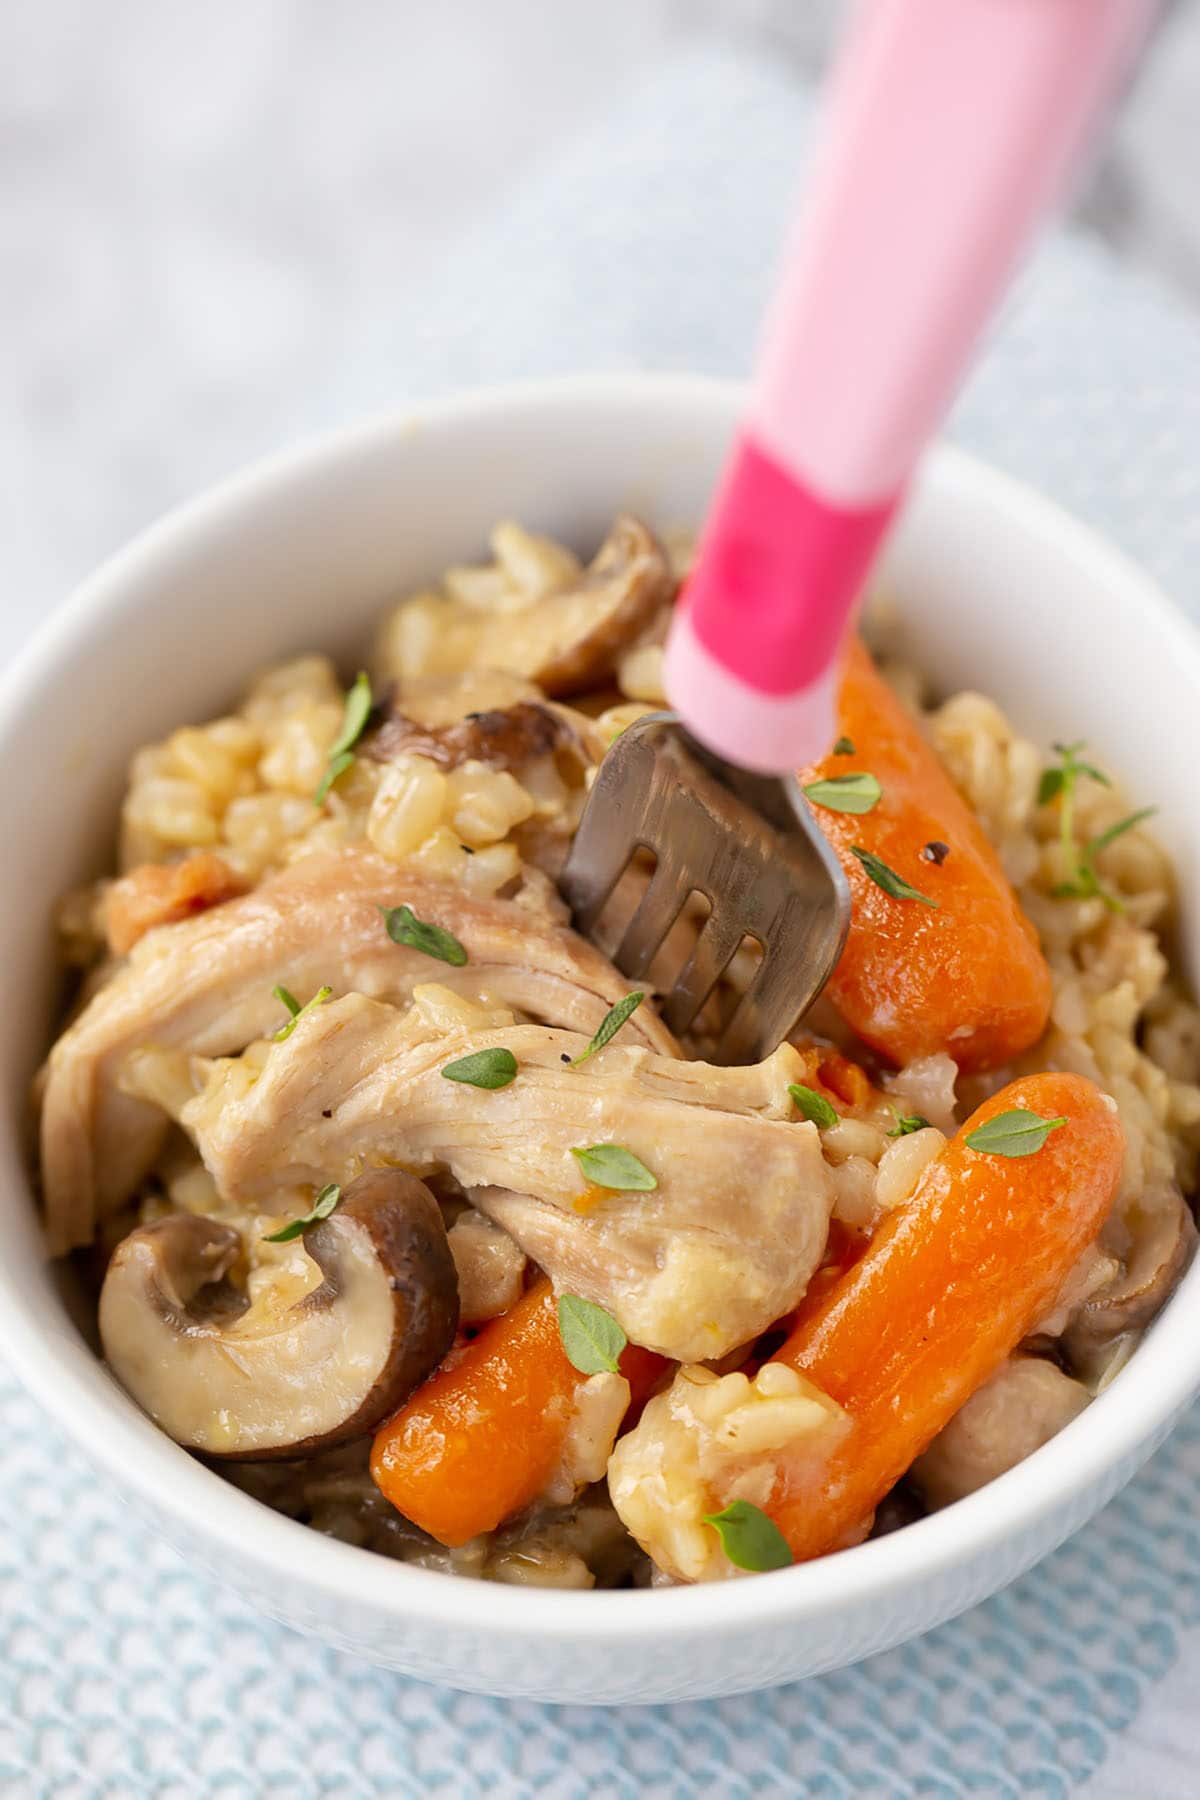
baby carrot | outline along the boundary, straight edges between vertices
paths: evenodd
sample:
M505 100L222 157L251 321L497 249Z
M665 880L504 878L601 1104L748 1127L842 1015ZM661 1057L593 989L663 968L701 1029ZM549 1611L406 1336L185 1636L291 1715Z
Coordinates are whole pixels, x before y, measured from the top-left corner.
M815 804L815 816L838 855L850 886L854 906L847 944L825 991L861 1039L899 1064L946 1048L964 1070L1000 1066L1034 1043L1045 1028L1051 999L1050 973L991 844L913 718L880 677L861 641L849 647L839 695L837 750L799 775L803 785L860 772L876 777L882 796L868 812L854 814ZM933 904L895 895L879 884L880 863ZM878 861L864 865L855 849Z
M780 1472L768 1509L799 1561L858 1542L874 1508L942 1427L1049 1310L1067 1274L1108 1214L1123 1164L1123 1134L1112 1102L1084 1077L1048 1072L1015 1081L981 1106L927 1169L911 1200L885 1219L862 1258L802 1313L776 1358L805 1374L843 1407L851 1419L848 1431L824 1457L799 1458ZM1040 1150L1017 1157L970 1148L968 1139L988 1120L1015 1108L1067 1122L1051 1130Z
M445 1367L435 1373L375 1435L370 1472L387 1499L408 1518L445 1545L456 1546L496 1526L534 1502L544 1490L561 1455L577 1388L586 1378L569 1362L561 1343L556 1302L549 1281L540 1280L504 1316L493 1321ZM621 1355L620 1370L630 1382L633 1408L643 1403L665 1365L661 1357L631 1344Z

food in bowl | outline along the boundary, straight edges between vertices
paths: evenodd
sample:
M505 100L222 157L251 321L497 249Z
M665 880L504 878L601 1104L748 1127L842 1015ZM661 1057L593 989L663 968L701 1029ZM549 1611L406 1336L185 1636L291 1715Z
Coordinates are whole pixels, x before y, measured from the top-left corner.
M1200 1016L1170 968L1168 860L1082 744L1041 755L978 693L921 712L918 678L853 646L842 678L838 742L801 780L851 882L855 911L845 953L819 1005L776 1053L754 1068L718 1069L703 1054L757 967L754 946L739 948L688 1042L676 1044L643 994L573 932L555 885L595 767L618 731L661 702L661 637L688 552L622 516L586 569L566 547L502 524L486 565L456 568L388 613L369 670L346 689L318 654L267 671L234 713L138 752L122 811L118 873L66 898L59 924L79 993L39 1081L42 1181L49 1243L91 1279L101 1346L117 1378L168 1434L268 1504L343 1539L415 1563L512 1582L581 1587L715 1579L828 1553L968 1494L1067 1425L1120 1367L1187 1264L1200 1118ZM663 952L673 970L704 925L697 896ZM632 867L614 902L631 916L649 875Z

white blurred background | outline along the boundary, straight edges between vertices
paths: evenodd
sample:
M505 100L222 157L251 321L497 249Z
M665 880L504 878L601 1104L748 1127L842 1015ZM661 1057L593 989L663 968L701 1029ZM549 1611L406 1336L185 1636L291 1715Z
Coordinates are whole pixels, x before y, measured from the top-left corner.
M168 505L253 457L362 409L351 351L390 310L427 293L435 311L438 267L459 242L504 206L509 192L569 139L702 39L816 77L841 10L836 0L392 0L110 0L12 0L0 10L0 528L8 605L34 618L101 557ZM1200 300L1200 0L1175 0L1079 213L1119 251ZM378 411L405 399L381 366L369 402Z

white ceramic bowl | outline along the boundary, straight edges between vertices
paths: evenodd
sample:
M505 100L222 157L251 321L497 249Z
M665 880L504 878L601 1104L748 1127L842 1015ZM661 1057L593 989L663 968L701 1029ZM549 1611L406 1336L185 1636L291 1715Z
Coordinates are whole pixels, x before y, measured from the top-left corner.
M64 1312L42 1250L23 1150L29 1078L51 1031L54 983L50 912L59 891L103 863L128 756L137 745L225 707L257 666L309 647L333 649L351 670L385 602L453 561L480 553L489 524L504 514L591 545L619 505L664 522L699 519L734 423L740 394L733 386L685 378L580 379L467 397L298 450L237 478L153 528L82 587L0 685L0 838L11 868L0 934L5 993L0 1013L0 1349L48 1413L128 1497L127 1530L150 1528L275 1617L410 1674L495 1694L590 1702L649 1701L730 1693L836 1667L921 1633L1002 1587L1085 1522L1135 1472L1200 1384L1200 1263L1192 1270L1132 1362L1088 1412L1018 1469L943 1514L835 1557L775 1574L691 1589L590 1594L517 1590L417 1571L326 1539L262 1508L193 1461L143 1418L84 1345ZM961 454L943 450L931 458L894 541L883 582L900 601L915 652L941 687L980 686L1041 739L1087 737L1138 800L1160 804L1159 830L1179 862L1184 959L1200 967L1200 825L1183 772L1200 763L1200 655L1191 632L1135 568L1053 507Z

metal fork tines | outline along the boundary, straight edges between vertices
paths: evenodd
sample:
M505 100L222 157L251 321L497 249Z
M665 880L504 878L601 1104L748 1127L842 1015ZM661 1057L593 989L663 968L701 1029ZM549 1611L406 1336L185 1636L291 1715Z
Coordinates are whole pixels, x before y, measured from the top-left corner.
M632 981L644 978L693 891L708 901L710 912L664 1000L664 1018L676 1034L688 1030L745 938L761 946L761 964L720 1035L714 1055L726 1064L759 1059L772 1051L817 996L840 954L849 922L849 892L836 858L814 823L795 778L755 775L731 765L696 743L672 714L659 712L634 723L616 741L601 765L559 884L578 925ZM632 917L625 924L605 917L606 905L639 849L651 852L657 863Z

